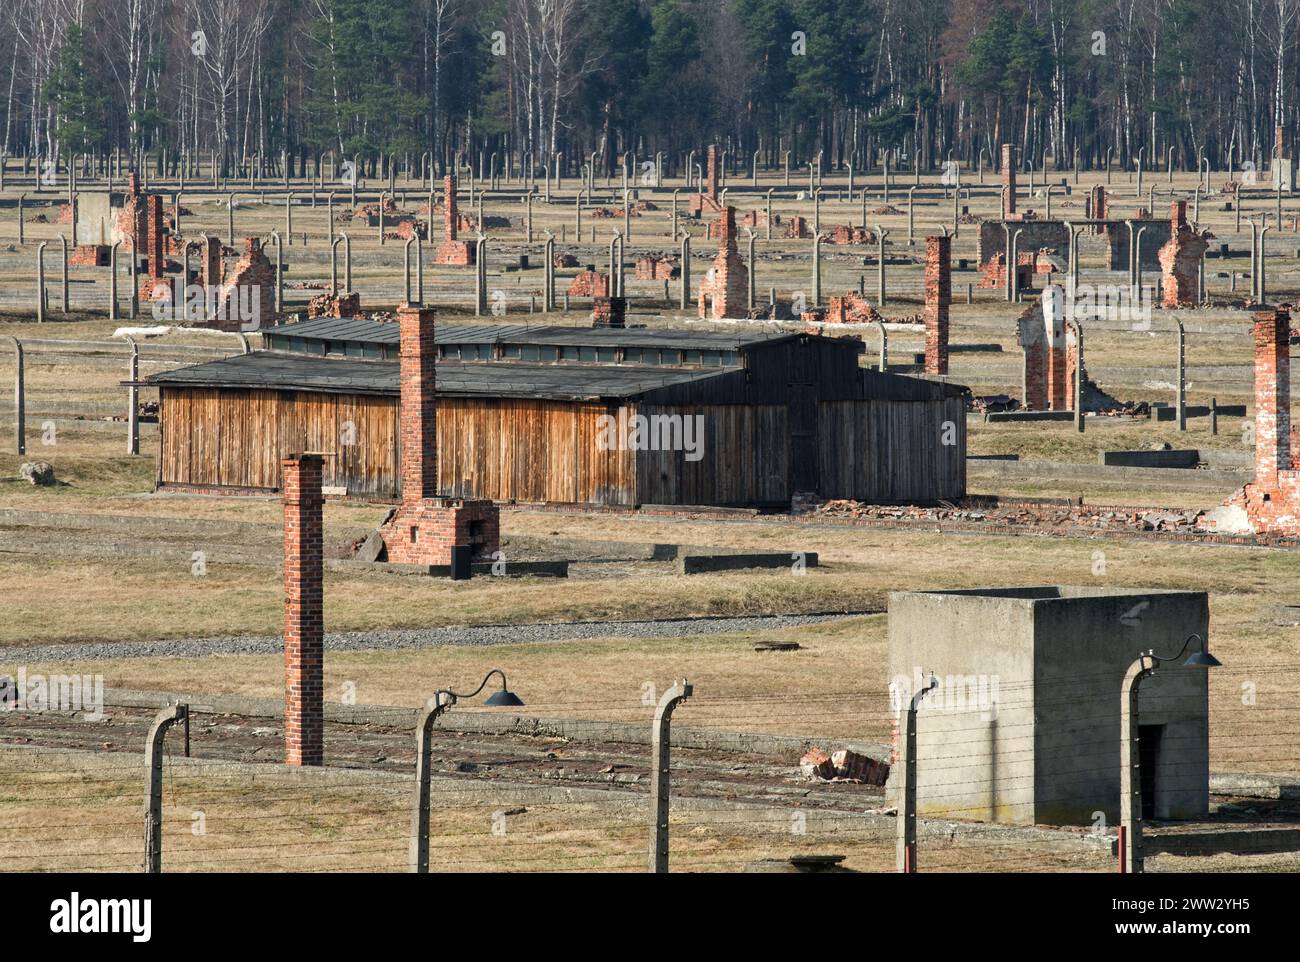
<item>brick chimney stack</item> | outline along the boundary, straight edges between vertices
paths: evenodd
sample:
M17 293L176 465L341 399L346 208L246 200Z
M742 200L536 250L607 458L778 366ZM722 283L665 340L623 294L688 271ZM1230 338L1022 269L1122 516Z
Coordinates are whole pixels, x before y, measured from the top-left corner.
M1279 471L1291 469L1290 436L1291 432L1289 362L1290 316L1285 310L1269 310L1255 313L1253 332L1255 348L1255 417L1256 465L1255 484L1274 485Z
M712 200L717 201L719 189L719 147L715 144L711 144L707 152L707 196Z
M284 726L285 764L296 766L319 766L323 764L323 663L322 458L314 455L292 455L281 460L284 519L284 648L285 704Z
M951 299L951 237L944 235L926 237L926 258L924 279L925 373L931 375L948 375L949 318Z
M452 175L447 175L444 179L444 239L448 242L456 241L458 236L458 210L456 196L456 178Z
M437 496L437 487L435 376L436 370L435 313L434 309L402 304L397 309L400 338L400 425L403 502L410 503Z

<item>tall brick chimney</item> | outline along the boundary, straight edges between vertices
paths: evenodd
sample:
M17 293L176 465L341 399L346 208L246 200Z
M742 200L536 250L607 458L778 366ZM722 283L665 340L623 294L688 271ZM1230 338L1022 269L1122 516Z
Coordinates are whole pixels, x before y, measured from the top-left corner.
M1175 200L1171 202L1171 211L1170 215L1171 225L1171 230L1177 232L1188 225L1186 213L1187 203L1185 200Z
M1005 202L1004 216L1016 213L1016 169L1014 144L1001 144L1001 162L1002 184L1005 189Z
M1290 405L1289 356L1290 314L1282 309L1255 313L1253 332L1255 348L1255 418L1256 464L1255 484L1260 485L1275 485L1279 470L1289 470L1291 466L1290 438L1291 430Z
M714 201L718 200L719 182L719 149L717 144L710 144L707 153L707 196Z
M926 258L924 279L925 373L932 375L948 375L949 316L951 300L951 237L944 235L926 237Z
M458 210L456 196L456 178L452 175L447 175L444 179L444 241L449 242L456 241L458 236Z
M397 307L400 341L400 428L403 489L402 496L405 504L437 496L437 484L435 377L436 370L435 313L434 309L402 304Z
M435 376L436 372L435 314L434 309L401 304L397 310L400 335L399 366L400 393L399 424L402 483L402 503L380 530L388 561L396 564L450 565L454 547L469 547L474 560L491 560L499 548L499 509L492 500L438 496Z
M284 663L285 685L284 740L286 764L296 766L318 766L323 764L323 663L322 458L314 455L292 455L281 460L284 517Z

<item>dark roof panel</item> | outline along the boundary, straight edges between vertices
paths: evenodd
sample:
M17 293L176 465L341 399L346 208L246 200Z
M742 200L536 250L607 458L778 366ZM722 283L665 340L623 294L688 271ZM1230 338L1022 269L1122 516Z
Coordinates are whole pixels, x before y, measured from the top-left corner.
M633 366L581 366L439 362L435 382L440 393L461 395L566 399L628 398L653 389L720 376L723 371ZM400 394L397 362L349 360L261 351L155 374L144 382L153 385L285 390L314 390L335 393Z
M436 343L506 343L590 346L637 346L688 349L736 350L745 346L789 336L755 331L722 332L676 330L616 329L555 325L497 324L438 324L435 330ZM272 338L294 338L397 345L400 341L398 324L364 319L318 318L301 322L263 330L263 335Z

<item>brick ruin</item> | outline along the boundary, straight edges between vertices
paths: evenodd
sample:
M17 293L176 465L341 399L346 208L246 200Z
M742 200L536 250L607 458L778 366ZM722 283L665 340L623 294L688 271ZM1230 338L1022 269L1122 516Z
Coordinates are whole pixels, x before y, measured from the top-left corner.
M949 317L951 301L951 238L947 235L926 237L926 257L924 277L924 305L925 349L924 373L928 375L944 376L948 375L949 331Z
M811 227L807 219L802 216L795 215L791 217L786 229L784 236L789 239L807 239L813 236Z
M1296 448L1291 422L1290 351L1290 314L1287 309L1261 311L1254 315L1253 334L1255 353L1255 478L1240 489L1221 507L1205 513L1200 520L1203 527L1228 533L1300 536L1300 452Z
M163 199L160 195L150 194L145 197L143 241L147 263L145 277L140 287L141 300L170 300L173 295L172 285L166 276L166 271L175 266L166 260L164 253L167 247L167 233L164 226Z
M444 240L435 253L434 264L446 266L470 266L474 264L476 255L474 245L466 241L459 240L460 218L457 207L456 188L456 178L452 175L447 175L444 180Z
M593 270L586 270L575 276L568 289L568 294L572 297L608 297L610 293L610 279L607 274Z
M1073 345L1067 345L1067 340L1062 299L1048 294L1028 307L1017 320L1017 343L1023 350L1024 408L1033 411L1059 411L1071 409L1073 398Z
M355 292L332 293L328 291L310 298L307 309L307 317L311 319L325 317L341 319L363 318L359 293Z
M209 321L208 326L223 330L240 330L242 325L255 321L272 323L275 316L275 268L263 251L259 237L247 237L241 257L224 275L216 294L216 316ZM205 252L205 284L211 284L209 271L220 267L210 262L213 238L207 238L208 246Z
M828 306L824 311L817 308L806 311L800 316L805 323L818 324L822 323L843 324L872 324L885 320L882 314L865 298L855 292L851 292L842 296L833 296L829 299Z
M827 238L828 242L839 245L860 244L872 244L876 242L876 236L872 231L864 227L854 227L850 225L839 225L834 228Z
M1085 203L1087 218L1094 220L1108 220L1108 199L1106 190L1103 185L1095 185L1091 189ZM1095 225L1088 229L1094 234L1103 232L1105 227L1101 225Z
M388 561L399 564L450 565L453 547L469 546L473 560L490 560L500 547L499 508L491 501L437 497L436 370L435 311L403 303L397 310L400 333L400 448L403 500L380 528Z
M717 319L748 317L748 270L737 250L737 232L734 207L728 206L721 213L717 222L717 233L719 248L710 273L700 285L698 296L698 317Z
M284 730L285 764L293 766L319 766L323 764L323 501L322 485L323 459L318 455L294 455L281 459L284 530L283 578L284 586Z
M1198 232L1188 224L1186 217L1186 200L1175 200L1171 206L1171 234L1166 244L1160 248L1158 258L1163 272L1162 303L1165 308L1194 307L1199 301L1199 270L1202 259L1208 247L1208 232Z
M704 193L693 195L690 201L690 211L693 216L698 217L705 213L718 213L722 210L719 198L719 172L720 150L717 144L711 144L707 152L706 185Z
M593 299L592 326L596 328L624 328L626 324L626 318L627 298L621 297L600 296Z
M635 271L635 279L644 281L667 280L675 279L681 274L676 258L669 255L661 255L656 257L641 257L636 260Z

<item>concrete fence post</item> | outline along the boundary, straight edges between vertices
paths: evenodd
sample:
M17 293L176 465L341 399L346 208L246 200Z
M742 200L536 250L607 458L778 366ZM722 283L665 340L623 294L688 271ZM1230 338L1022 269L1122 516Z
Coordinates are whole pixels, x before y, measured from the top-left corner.
M1139 715L1138 703L1140 682L1155 669L1154 659L1145 654L1133 662L1123 680L1121 711L1121 814L1119 858L1121 873L1144 873L1142 848L1142 807L1140 775L1139 725L1135 722Z
M416 753L416 780L409 845L409 870L413 873L424 874L429 872L429 843L431 740L433 728L439 716L451 706L452 702L449 698L444 700L444 693L439 690L420 713L416 727L417 748Z
M1186 400L1185 353L1185 326L1181 320L1175 319L1177 330L1176 406L1177 429L1184 433L1187 429Z
M45 266L45 251L48 242L42 241L37 245L37 323L43 323L46 319L46 303Z
M487 312L487 288L486 280L487 276L486 263L486 237L481 234L476 241L476 293L475 312L476 316L485 316Z
M60 235L62 264L61 265L61 289L62 313L66 315L69 313L69 247L67 235Z
M922 698L938 685L937 677L931 672L927 685L913 694L905 710L899 748L898 770L902 772L902 782L898 790L896 862L896 872L912 874L917 872L916 805L917 794L916 773L916 722L917 710Z
M139 455L139 389L138 385L139 377L139 346L131 336L127 335L126 339L130 345L131 353L129 364L128 411L128 438L127 453L131 455Z
M879 355L878 370L883 373L887 371L888 361L888 336L883 319L876 322L879 328Z
M14 382L15 396L15 417L16 453L22 455L26 453L25 438L25 396L24 373L24 353L22 344L17 337L9 336L14 345L15 361L15 378Z
M147 737L145 766L146 783L144 820L145 824L145 847L144 872L154 874L161 873L162 845L162 752L167 731L177 722L188 720L189 709L187 704L176 704L165 707L156 714Z
M683 679L674 683L659 701L653 723L651 753L653 769L652 773L650 807L653 821L650 840L649 867L650 873L667 873L669 865L670 767L671 744L670 731L671 715L677 706L693 694L693 686Z
M886 284L886 268L885 239L889 232L883 229L882 225L876 224L876 230L879 248L878 253L878 307L883 307L887 303Z
M684 311L689 308L691 296L690 263L690 233L683 233L681 240L680 266L680 273L679 277L680 309Z
M110 246L110 263L109 268L110 272L109 295L109 320L119 320L118 290L118 252L122 243L119 239Z
M1085 427L1082 384L1083 380L1083 362L1084 340L1082 325L1078 320L1067 322L1074 333L1076 350L1073 371L1074 378L1072 403L1075 427L1078 433L1084 433Z

